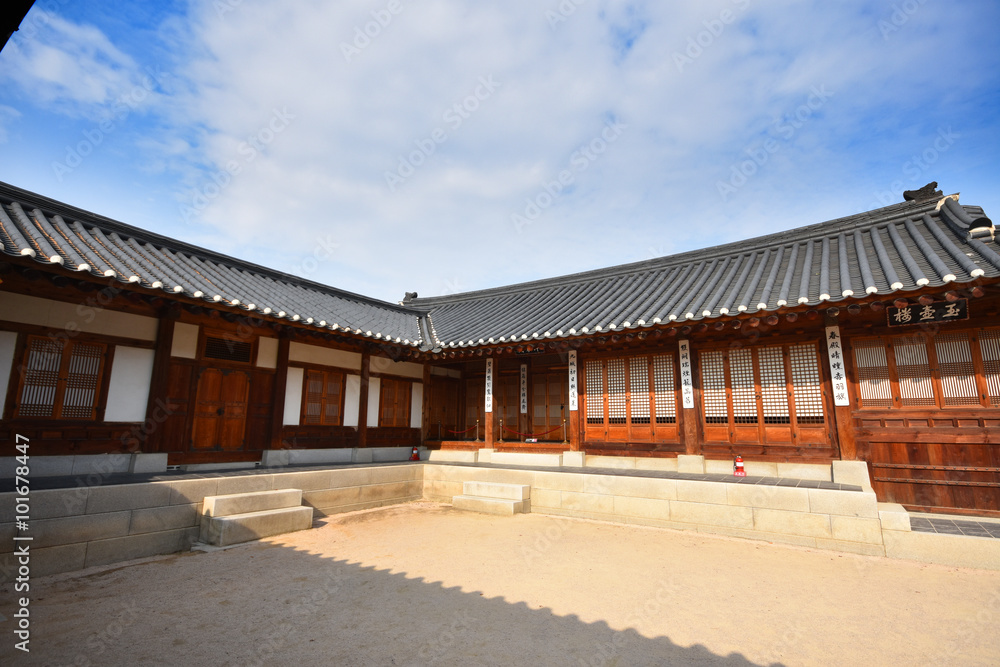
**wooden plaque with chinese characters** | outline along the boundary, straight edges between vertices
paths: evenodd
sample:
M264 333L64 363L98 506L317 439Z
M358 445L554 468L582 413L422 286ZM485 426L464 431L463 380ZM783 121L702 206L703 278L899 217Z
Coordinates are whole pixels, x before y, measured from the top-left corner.
M968 299L959 299L953 302L935 302L925 305L916 304L902 308L892 307L886 308L888 326L895 327L954 321L969 320Z

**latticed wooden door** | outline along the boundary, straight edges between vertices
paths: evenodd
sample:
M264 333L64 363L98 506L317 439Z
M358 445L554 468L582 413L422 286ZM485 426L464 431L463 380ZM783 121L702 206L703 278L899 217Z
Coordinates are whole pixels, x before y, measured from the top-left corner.
M91 420L96 418L107 348L104 344L76 341L65 342L32 335L27 341L16 413L18 417Z

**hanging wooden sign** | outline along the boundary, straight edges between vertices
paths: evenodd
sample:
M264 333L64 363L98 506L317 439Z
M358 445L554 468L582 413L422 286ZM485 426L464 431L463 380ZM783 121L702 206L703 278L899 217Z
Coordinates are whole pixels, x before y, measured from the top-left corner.
M493 410L493 383L494 359L487 359L486 362L485 389L485 402L484 411L490 414Z
M849 400L844 360L843 343L838 326L828 326L826 330L826 338L828 350L828 357L833 388L834 405L839 406L849 406Z
M681 375L682 403L684 408L694 408L693 378L690 349L688 340L679 340L679 358Z
M887 324L891 327L909 326L930 323L969 320L968 299L959 299L952 302L945 301L932 303L925 305L917 304L900 308L894 306L886 308Z
M569 411L578 411L578 393L577 388L578 384L577 365L577 351L573 350L568 352L568 369L569 391L568 395L569 403Z
M527 364L520 364L520 414L527 414L528 410L528 368Z

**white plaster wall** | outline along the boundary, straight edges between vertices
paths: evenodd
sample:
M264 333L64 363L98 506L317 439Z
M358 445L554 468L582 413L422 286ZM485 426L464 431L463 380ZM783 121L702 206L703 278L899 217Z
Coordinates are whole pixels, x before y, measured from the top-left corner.
M344 418L343 421L344 426L357 428L359 421L360 395L360 381L361 379L359 375L347 374L345 378Z
M264 368L276 368L278 357L278 339L270 337L259 337L258 344L256 366Z
M300 421L303 383L304 379L304 369L295 367L289 367L287 374L283 421L283 425L299 425Z
M114 357L111 372L105 417L106 422L140 422L145 420L147 403L153 370L155 351L151 349L136 348L124 346L115 346Z
M411 399L411 411L410 428L422 428L423 390L423 382L412 382Z
M367 423L369 427L377 427L379 420L380 384L380 379L375 377L369 378L368 405L368 421Z
M0 312L5 320L59 329L130 338L147 341L155 341L158 321L154 318L104 309L100 307L95 297L90 297L79 304L75 304L8 292L0 291Z
M381 357L371 357L370 362L370 372L391 375L405 377L423 379L423 365L418 363L408 362L395 362L389 359Z
M300 362L339 367L352 370L361 370L361 354L359 353L292 342L289 347L289 360Z
M199 332L199 327L196 325L178 322L175 322L172 343L171 356L183 358L193 359L197 357L197 348Z
M0 331L0 416L2 416L3 408L3 402L7 394L8 384L13 367L14 355L17 338L16 332Z

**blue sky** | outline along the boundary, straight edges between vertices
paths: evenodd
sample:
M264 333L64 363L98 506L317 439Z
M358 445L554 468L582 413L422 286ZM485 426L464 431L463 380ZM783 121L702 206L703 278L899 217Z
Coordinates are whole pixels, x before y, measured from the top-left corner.
M471 290L636 261L841 217L903 200L901 192L932 181L1000 221L1000 44L1000 3L981 1L830 2L727 0L712 2L618 2L555 0L477 3L454 0L321 2L253 1L80 3L40 0L0 55L0 180L128 223L349 290L394 301L410 290L425 296Z

